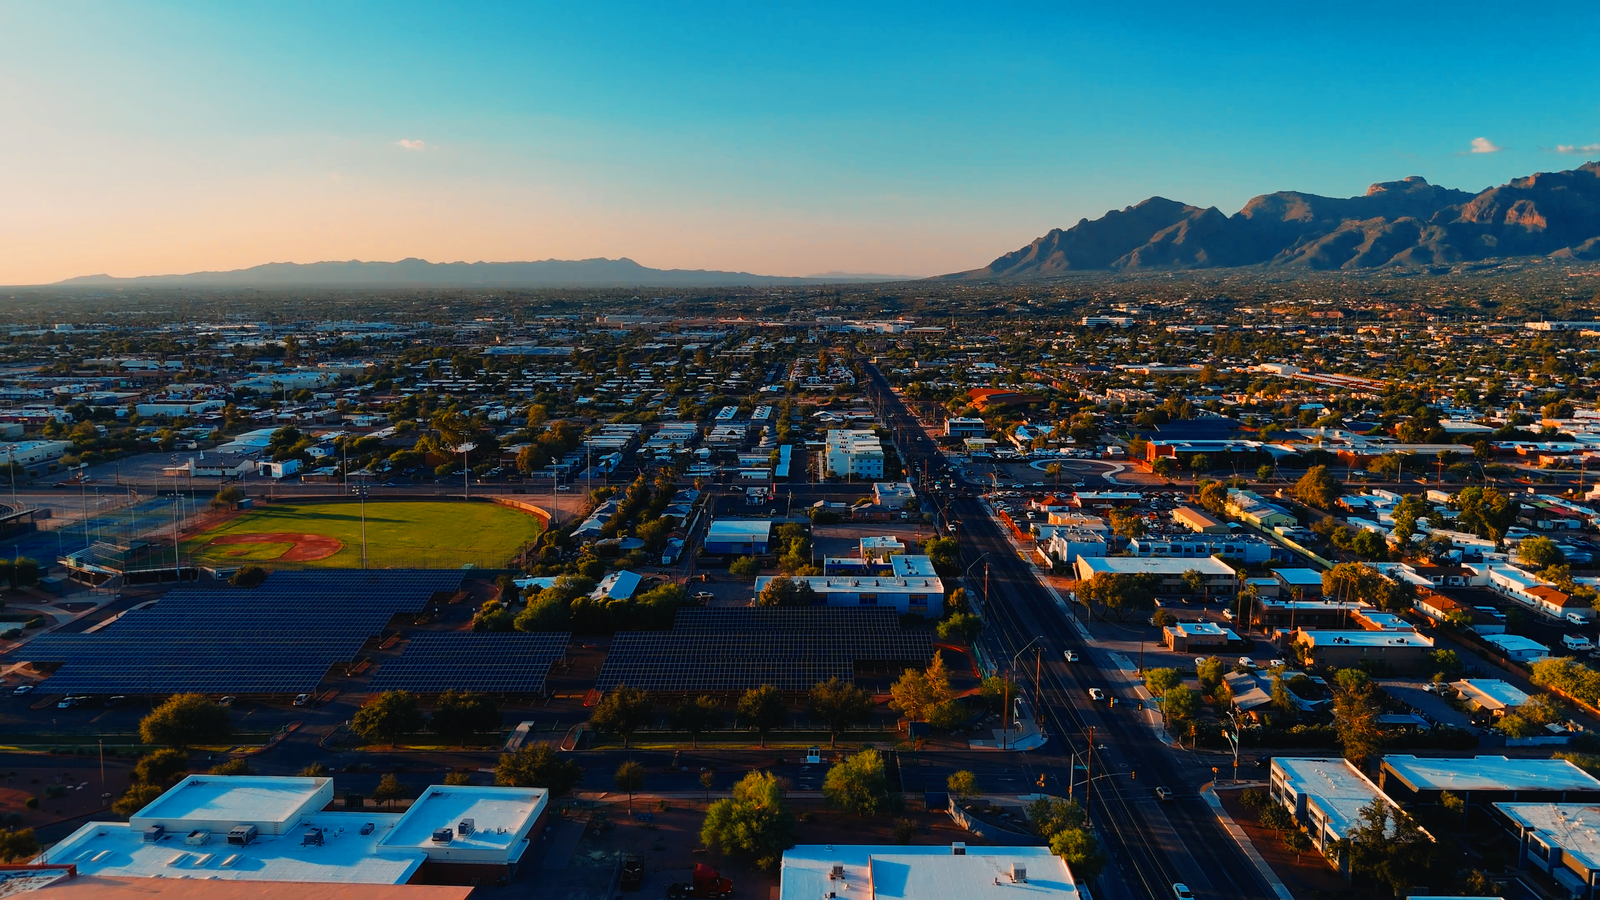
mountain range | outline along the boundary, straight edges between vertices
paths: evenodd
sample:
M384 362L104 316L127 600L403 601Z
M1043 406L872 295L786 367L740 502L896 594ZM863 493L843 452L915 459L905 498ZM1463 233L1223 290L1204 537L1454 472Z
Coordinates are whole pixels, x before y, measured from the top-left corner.
M979 269L943 277L950 279L1028 278L1097 270L1143 271L1254 266L1330 270L1443 265L1494 258L1538 256L1600 260L1600 162L1591 162L1573 170L1533 174L1475 194L1433 185L1418 176L1372 185L1362 197L1333 198L1286 190L1257 196L1231 217L1212 207L1204 209L1159 197L1047 234Z
M105 274L75 277L58 283L67 286L244 287L254 288L377 287L581 288L762 286L909 280L904 276L840 273L801 277L767 276L742 272L648 268L628 258L513 262L436 263L414 257L392 262L350 260L309 263L271 263L238 270L154 276L116 277Z

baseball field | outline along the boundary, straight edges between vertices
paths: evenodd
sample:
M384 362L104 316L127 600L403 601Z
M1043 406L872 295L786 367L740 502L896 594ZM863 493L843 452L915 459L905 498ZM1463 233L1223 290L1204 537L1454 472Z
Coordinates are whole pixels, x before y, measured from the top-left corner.
M365 509L367 565L372 568L454 568L469 564L486 569L505 565L527 541L533 540L542 531L539 519L528 513L490 503L448 502L384 502L367 502ZM299 567L357 568L362 565L362 509L357 502L276 502L240 513L216 527L188 539L183 545L184 556L198 565L225 567L277 563Z

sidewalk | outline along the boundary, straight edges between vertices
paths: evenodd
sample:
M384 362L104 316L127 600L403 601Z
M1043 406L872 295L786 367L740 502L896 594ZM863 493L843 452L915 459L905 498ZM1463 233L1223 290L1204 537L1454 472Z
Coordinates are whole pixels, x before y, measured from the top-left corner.
M1296 900L1288 888L1277 876L1262 857L1243 830L1233 820L1225 810L1214 792L1215 782L1201 786L1200 795L1217 816L1220 822L1264 880L1281 900Z

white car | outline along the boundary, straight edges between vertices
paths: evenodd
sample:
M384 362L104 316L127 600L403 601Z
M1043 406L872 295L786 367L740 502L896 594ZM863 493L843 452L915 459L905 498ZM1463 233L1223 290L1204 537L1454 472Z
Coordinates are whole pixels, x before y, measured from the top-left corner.
M1194 900L1194 896L1186 884L1180 883L1173 883L1172 888L1175 900Z
M1100 688L1090 688L1088 691L1088 695L1091 701L1102 701L1106 699L1105 693Z
M1080 659L1079 655L1074 651L1068 650L1064 652L1064 658L1066 662L1073 663L1078 662Z
M1234 617L1234 612L1230 609L1224 609L1221 614L1224 619L1231 621Z
M1254 660L1249 657L1242 657L1237 660L1238 665L1249 668L1255 668L1256 666Z
M16 696L24 695L34 690L34 685L30 684L24 684L13 689L12 694Z
M1580 626L1588 624L1587 620L1579 614L1575 613L1565 613L1565 618L1569 623Z
M1268 662L1266 668L1271 669L1287 668L1287 661L1280 659L1275 659Z
M311 699L311 695L308 693L301 693L294 698L293 705L299 707L307 706Z

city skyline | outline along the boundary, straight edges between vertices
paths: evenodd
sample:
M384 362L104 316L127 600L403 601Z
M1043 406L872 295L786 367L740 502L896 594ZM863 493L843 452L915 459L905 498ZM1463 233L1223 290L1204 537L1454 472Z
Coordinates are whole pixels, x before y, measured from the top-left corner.
M776 7L697 13L619 7L603 19L562 9L480 5L468 16L421 7L275 7L270 14L185 4L93 5L0 10L7 51L0 63L0 112L8 123L0 164L15 175L0 223L0 284L44 283L101 272L125 276L242 268L272 261L424 258L441 261L631 258L647 266L797 275L836 272L933 275L978 267L1050 230L1158 195L1231 214L1255 194L1287 188L1344 197L1407 175L1474 192L1530 172L1572 168L1600 155L1600 107L1586 90L1581 34L1593 33L1595 11L1570 4L1520 12L1517 28L1541 34L1541 53L1481 39L1504 25L1491 6L1413 7L1414 24L1374 5L1327 11L1241 6L1225 17L1166 4L1135 18L1055 10L972 11L956 7Z

